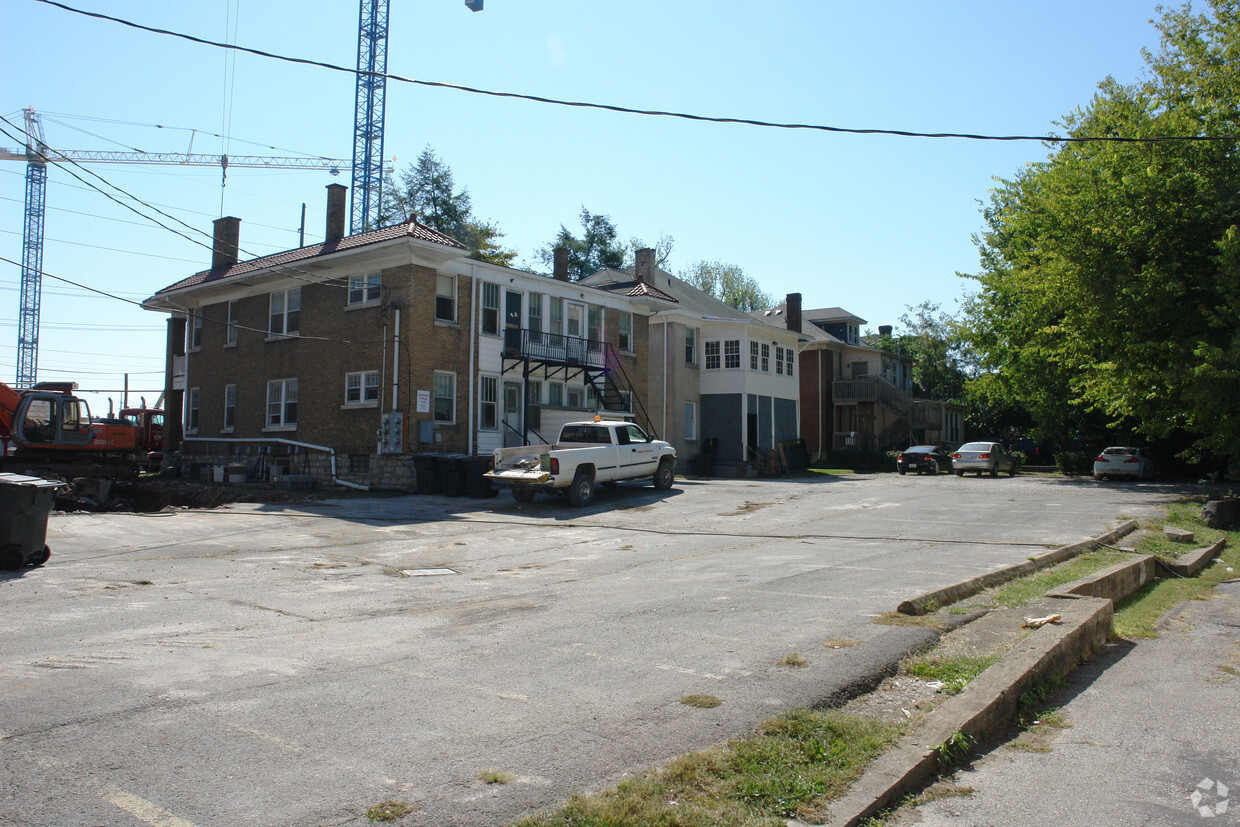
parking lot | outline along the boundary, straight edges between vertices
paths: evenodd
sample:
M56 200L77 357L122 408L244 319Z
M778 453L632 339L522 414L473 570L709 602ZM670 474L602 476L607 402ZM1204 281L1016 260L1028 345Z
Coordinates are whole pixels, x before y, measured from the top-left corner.
M872 622L905 598L1152 514L1182 490L1171 484L1100 483L1041 476L938 478L884 474L792 480L679 480L671 492L638 485L601 489L592 507L578 510L555 498L518 506L505 493L491 500L391 497L139 514L52 515L49 565L0 578L4 609L0 625L0 764L3 768L0 822L16 824L307 825L365 824L365 809L391 798L417 807L401 824L499 824L561 800L575 790L604 787L683 751L722 741L782 709L826 698L919 641L922 630ZM715 694L724 704L701 710L678 702L691 693ZM487 768L513 774L511 784L485 784L477 775ZM793 651L809 664L798 670L778 664Z

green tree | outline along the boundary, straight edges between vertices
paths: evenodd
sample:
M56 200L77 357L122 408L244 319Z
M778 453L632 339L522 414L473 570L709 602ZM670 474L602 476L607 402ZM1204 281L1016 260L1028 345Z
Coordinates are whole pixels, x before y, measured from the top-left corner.
M698 261L687 270L680 273L678 278L736 308L745 312L773 307L773 301L770 295L763 291L755 279L747 275L740 266L717 261Z
M981 260L976 293L966 307L968 338L979 354L987 398L1025 407L1043 435L1063 439L1108 429L1130 431L1152 439L1190 432L1200 447L1240 454L1239 389L1240 245L1236 230L1240 215L1240 25L1239 0L1208 0L1209 13L1194 14L1188 6L1163 12L1156 26L1162 36L1158 54L1146 54L1149 77L1140 84L1124 85L1108 78L1088 105L1070 114L1062 125L1067 136L1143 139L1139 142L1090 141L1060 144L1046 159L999 183L983 212L985 229L977 239ZM1192 143L1164 139L1185 134L1211 139Z
M911 360L911 375L917 395L934 399L958 401L962 399L967 375L966 368L969 358L968 345L960 338L958 321L949 314L942 312L939 304L927 301L915 307L910 306L900 320L903 330L895 335L877 337L873 340L881 349L907 357Z
M516 256L516 251L504 249L498 242L504 235L494 223L482 221L474 217L470 195L466 189L456 190L451 169L428 145L415 162L402 174L400 186L392 186L390 179L383 209L389 223L416 218L419 222L459 241L467 247L471 258L510 267Z
M553 243L539 250L538 255L543 264L549 267L553 266L553 250L557 247L565 247L568 252L568 270L570 280L577 281L605 268L622 269L625 264L627 248L617 241L618 232L608 215L593 214L583 205L580 212L581 234L580 239L562 225Z

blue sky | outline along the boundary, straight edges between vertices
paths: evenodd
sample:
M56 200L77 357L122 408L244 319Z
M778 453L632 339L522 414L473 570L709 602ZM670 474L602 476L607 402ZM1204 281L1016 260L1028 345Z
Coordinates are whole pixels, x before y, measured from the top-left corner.
M1044 145L846 135L699 123L559 107L389 82L385 154L402 171L429 144L472 196L475 214L505 231L504 243L531 265L562 224L575 231L581 206L610 216L624 239L676 238L669 269L678 273L700 259L738 264L776 298L800 291L807 306L842 306L878 327L927 299L952 312L970 285L955 273L976 271L980 207L994 181L1047 154ZM1104 77L1134 82L1143 73L1142 47L1155 48L1154 2L1123 0L1016 2L680 2L628 0L624 3L487 0L484 12L471 14L460 0L394 0L391 11L388 70L404 76L551 97L711 115L853 127L1005 134L1047 134L1061 116L1087 103ZM87 18L30 0L8 0L1 70L0 114L19 124L26 105L43 113L47 143L56 149L185 152L230 154L352 156L353 76L222 51ZM137 300L209 264L209 250L140 219L53 167L47 190L44 271ZM242 250L257 255L295 247L303 202L309 242L323 235L325 184L349 179L310 171L231 170L222 191L218 169L92 165L91 172L207 233L221 212L242 218ZM124 375L153 402L162 383L164 317L44 279L38 378L77 380L83 389L114 391L90 399L96 414L105 411ZM201 0L196 3L72 1L71 5L189 34L351 67L356 63L357 0L310 4L279 0ZM0 256L20 262L24 164L0 163ZM19 268L0 260L0 378L12 383L16 370Z

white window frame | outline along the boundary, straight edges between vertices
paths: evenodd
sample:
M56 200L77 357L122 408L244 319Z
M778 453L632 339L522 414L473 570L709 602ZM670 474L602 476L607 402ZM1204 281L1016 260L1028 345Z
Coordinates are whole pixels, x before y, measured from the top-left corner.
M697 347L698 329L691 327L686 327L685 340L685 362L689 365L698 365Z
M189 311L190 326L189 333L189 351L198 351L202 348L203 325L203 320L202 309Z
M296 378L270 380L267 384L265 419L265 430L288 430L295 429L297 425L298 381Z
M547 402L548 406L555 407L565 407L565 386L563 382L547 382L548 391Z
M353 275L349 277L349 283L346 307L359 307L376 305L380 302L382 294L382 280L381 273L376 272L359 275Z
M759 343L756 341L750 341L750 370L755 372L759 370Z
M344 406L349 407L373 407L378 405L380 392L380 385L379 370L348 372L345 378L345 395Z
M499 389L499 377L489 374L479 374L479 430L490 431L497 431L500 427ZM490 424L488 424L488 409L490 417Z
M274 291L269 295L268 334L269 338L281 338L298 336L300 332L301 288L297 287L282 291ZM279 331L274 328L277 317L279 321Z
M740 344L740 340L723 340L724 369L740 369L741 365Z
M480 329L483 334L496 336L500 335L500 288L498 284L484 281L481 286L481 312Z
M550 323L549 331L552 335L563 336L565 333L565 321L564 298L557 296L551 296L550 301L549 319Z
M718 340L712 340L704 342L705 362L705 370L717 370L722 368L722 343Z
M432 397L432 418L435 423L441 425L454 425L456 421L456 381L457 377L455 372L435 371L433 380ZM445 419L440 417L440 400L450 400L449 417Z
M795 348L787 348L785 351L785 372L787 376L792 377L795 375L794 368L794 358Z
M457 297L458 293L456 277L451 274L437 273L436 280L435 311L434 315L435 321L440 322L454 323L457 319ZM444 315L443 302L447 303L448 315ZM446 288L449 292L445 293Z
M684 437L685 441L697 441L697 402L685 401Z
M223 424L222 433L232 433L235 429L236 401L236 384L227 384L224 389Z
M229 347L236 346L238 342L239 328L239 302L230 300L227 304L227 314L226 337L225 347Z
M618 346L620 351L627 353L634 353L635 349L633 331L633 313L626 311L620 311L618 315L617 332L618 330Z
M529 330L536 334L542 332L543 326L543 320L544 294L533 292L528 293L527 326ZM541 341L540 337L534 336L534 341Z
M775 348L775 353L776 375L783 375L785 366L785 349L781 346L776 345Z
M200 423L200 388L193 387L187 390L186 399L185 422L185 432L188 434L195 434L199 431Z
M579 409L584 409L585 405L586 392L584 386L568 385L566 389L565 407ZM576 404L573 403L576 398Z

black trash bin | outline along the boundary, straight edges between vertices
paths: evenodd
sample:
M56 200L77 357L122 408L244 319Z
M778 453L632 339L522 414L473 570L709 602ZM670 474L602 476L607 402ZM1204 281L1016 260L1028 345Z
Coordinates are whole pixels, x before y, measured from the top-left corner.
M436 491L450 497L455 497L463 495L466 489L465 470L464 461L468 456L464 454L444 454L435 459L435 469Z
M11 571L20 569L27 565L41 565L49 559L50 551L45 542L48 517L54 503L56 491L63 483L12 473L0 473L0 568Z
M491 456L467 456L463 461L466 483L466 492L470 498L488 498L496 495L497 491L494 485L483 475L491 470L492 460Z
M427 453L414 455L415 477L416 493L421 494L431 494L436 492L435 461L438 454Z

